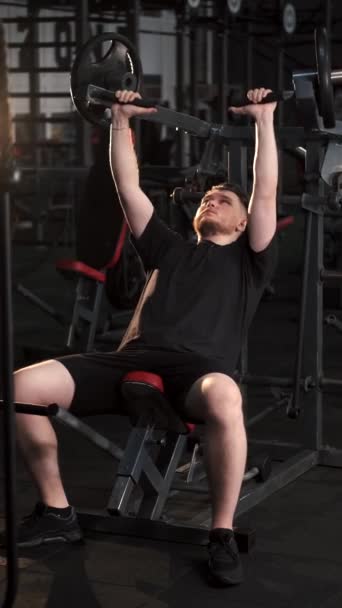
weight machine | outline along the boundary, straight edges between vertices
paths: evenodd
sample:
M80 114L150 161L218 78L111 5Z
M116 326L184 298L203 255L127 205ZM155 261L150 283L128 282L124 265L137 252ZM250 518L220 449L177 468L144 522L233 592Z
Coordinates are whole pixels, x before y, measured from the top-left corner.
M293 377L285 378L260 377L255 379L244 373L239 379L242 384L256 384L294 389L287 405L287 414L293 417L298 416L301 404L308 417L305 436L301 445L274 445L274 453L283 460L263 483L241 498L236 513L237 517L267 497L317 464L342 466L342 452L322 445L322 394L325 387L341 388L342 381L324 376L322 365L322 283L332 278L342 278L342 273L330 272L323 268L323 220L327 207L328 199L324 194L320 179L322 146L339 142L342 136L342 124L331 125L329 98L317 104L313 82L318 76L305 74L295 80L295 86L298 108L309 107L311 123L302 127L277 130L278 140L281 145L292 144L306 148L305 161L306 172L311 176L303 196L282 198L281 205L295 207L296 211L304 209L306 214L306 229L300 319L296 363ZM144 462L135 456L156 441L151 435L151 429L144 415L144 444L138 442L136 433L130 436L127 459L132 461L134 455L133 468L129 469L122 453L116 452L116 446L87 427L56 406L34 411L35 406L28 404L16 404L16 411L55 416L81 432L96 444L118 457L128 473L128 485L132 487L135 483L134 470ZM157 121L182 129L204 139L230 145L231 142L251 142L253 135L252 128L213 124L162 108L158 108ZM80 112L80 103L86 104L82 111L88 112L90 107L96 108L90 119L108 123L104 102L112 104L114 99L105 88L88 82L84 99L73 91L73 97ZM150 536L169 538L174 534L189 538L189 533L198 532L198 526L205 531L209 524L209 513L201 513L198 517L194 517L190 525L184 525L176 532L176 524L170 520L164 526L157 518L155 527L151 525L154 520L151 516L143 534ZM122 513L128 523L126 531L122 519L108 516L104 519L89 513L81 515L81 521L88 526L94 525L96 530L123 532L137 534L137 522L133 524L128 511L124 509ZM133 379L134 395L130 394L128 403L140 402L138 408L133 405L131 415L136 416L142 400L151 403L151 381L141 377ZM127 485L120 483L113 492L120 505L123 501L126 507ZM333 166L326 159L324 175L334 184L337 163ZM158 412L160 403L165 404L160 387L152 386L152 391L157 391ZM179 437L187 433L178 428L170 430L177 433L176 445ZM4 400L5 405L11 403L10 387ZM321 38L316 37L316 44L320 45L326 39L323 31ZM139 436L143 425L138 422L136 428ZM132 51L127 44L129 59L131 65ZM337 196L332 202L339 208L339 200ZM153 477L152 467L148 463L149 476ZM157 489L158 498L167 492ZM7 325L11 314L6 307ZM284 98L283 93L277 93L275 99ZM172 464L177 466L176 460L171 453ZM121 513L119 508L112 508L112 512ZM7 381L12 370L7 368ZM260 475L261 467L255 467ZM119 44L126 42L120 39ZM167 417L170 411L167 407Z

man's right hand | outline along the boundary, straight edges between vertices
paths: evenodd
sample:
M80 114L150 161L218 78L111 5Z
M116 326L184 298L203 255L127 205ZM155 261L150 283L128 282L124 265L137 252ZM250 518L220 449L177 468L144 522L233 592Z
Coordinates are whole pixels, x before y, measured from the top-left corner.
M137 92L126 90L119 90L115 92L116 97L120 103L116 103L112 105L112 117L113 123L119 123L128 122L129 118L136 116L141 116L141 115L154 113L158 111L157 108L145 108L139 107L130 103L136 99L141 99L141 95Z

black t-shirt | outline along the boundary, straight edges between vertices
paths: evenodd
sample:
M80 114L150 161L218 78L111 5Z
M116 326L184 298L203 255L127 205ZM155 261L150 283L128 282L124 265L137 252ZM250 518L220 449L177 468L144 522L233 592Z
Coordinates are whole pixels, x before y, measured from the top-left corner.
M132 239L148 274L146 284L120 348L140 346L148 348L184 352L193 352L220 363L220 369L226 369L228 374L234 370L240 353L244 332L248 328L264 289L276 267L276 237L263 252L255 253L249 246L247 235L243 234L237 241L225 246L217 245L209 241L202 241L197 244L186 241L178 234L170 229L154 212L140 239Z

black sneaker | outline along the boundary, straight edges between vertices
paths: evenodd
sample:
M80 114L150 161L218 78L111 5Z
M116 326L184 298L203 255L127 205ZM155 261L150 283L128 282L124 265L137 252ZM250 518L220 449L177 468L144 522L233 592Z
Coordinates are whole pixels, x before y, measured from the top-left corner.
M71 508L71 513L68 517L63 517L50 510L47 506L39 502L32 513L24 518L18 528L17 543L17 547L35 547L45 543L60 542L66 542L73 543L81 541L83 537L74 508Z
M240 560L238 548L235 540L233 530L217 528L210 532L208 545L209 557L208 565L210 574L214 582L224 585L231 585L240 584L243 580L242 566Z

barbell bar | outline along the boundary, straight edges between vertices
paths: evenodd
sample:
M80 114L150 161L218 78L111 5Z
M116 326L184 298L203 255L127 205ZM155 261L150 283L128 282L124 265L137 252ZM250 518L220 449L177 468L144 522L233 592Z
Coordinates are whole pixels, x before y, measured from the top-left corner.
M138 92L142 81L142 68L140 59L134 47L126 37L113 33L105 33L93 37L83 46L77 54L71 71L70 86L70 94L75 107L84 118L94 124L108 126L110 122L110 113L108 109L116 102L115 91L126 89ZM297 71L294 80L294 90L274 91L264 98L261 103L288 101L296 95L296 84L300 80L309 80L314 86L318 111L323 120L324 127L328 129L335 127L333 83L342 83L342 70L331 71L329 42L326 28L320 27L315 30L315 48L317 71ZM197 121L196 128L198 128L199 119L164 108L155 100L145 98L135 100L134 105L145 107L156 107L158 112L143 117L148 120L158 122L164 122L170 126L192 132L188 127L188 119ZM229 98L229 105L242 106L247 105L249 100L246 96ZM110 46L103 55L102 48L103 44L109 42Z

